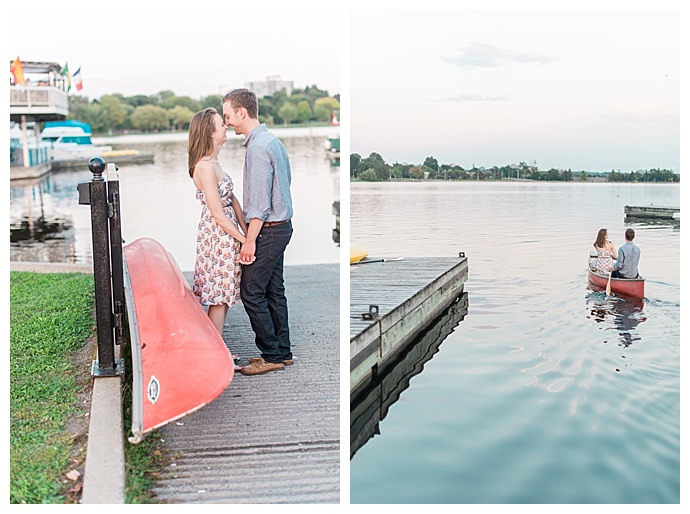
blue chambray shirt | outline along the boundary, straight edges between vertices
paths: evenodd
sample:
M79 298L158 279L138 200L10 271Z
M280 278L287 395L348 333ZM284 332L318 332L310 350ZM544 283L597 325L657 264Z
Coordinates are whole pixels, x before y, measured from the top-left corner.
M280 140L266 128L265 124L260 124L251 131L243 143L246 151L243 167L243 216L247 224L253 218L258 218L266 222L284 221L293 217L293 210L290 190L291 178L291 169L286 149Z

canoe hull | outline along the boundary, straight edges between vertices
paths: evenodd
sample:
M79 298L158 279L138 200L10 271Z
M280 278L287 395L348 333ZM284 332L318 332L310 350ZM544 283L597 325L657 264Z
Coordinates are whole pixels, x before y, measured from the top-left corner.
M131 442L139 442L145 433L197 410L215 399L227 388L233 377L234 364L230 352L210 320L172 257L161 244L152 239L142 237L124 247L125 275L125 289L132 350L133 394L133 417Z
M644 278L641 277L636 279L621 279L611 278L611 291L620 294L635 298L644 299L644 288L645 282ZM589 269L588 272L588 277L589 283L603 290L606 289L608 281L608 275L596 273Z

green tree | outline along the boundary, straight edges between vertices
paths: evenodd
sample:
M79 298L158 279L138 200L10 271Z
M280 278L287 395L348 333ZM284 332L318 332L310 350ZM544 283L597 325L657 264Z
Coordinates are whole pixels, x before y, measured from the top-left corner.
M162 101L158 105L165 109L172 109L173 107L180 106L185 107L193 113L197 112L202 110L202 103L187 96L171 96ZM217 108L217 106L213 106Z
M360 180L369 181L378 181L379 179L377 174L375 170L371 169L367 169L358 175Z
M430 157L426 157L422 165L435 170L439 169L439 164L437 159L432 156L428 156Z
M122 95L105 95L101 97L101 104L108 114L108 117L110 121L109 132L113 130L122 130L126 128L126 123L128 118L134 110L132 106L123 101Z
M169 120L168 111L167 111L161 107L152 105L143 105L134 109L134 111L131 117L133 127L138 130L147 131L154 131L169 129Z
M133 107L136 107L146 105L158 105L159 99L155 97L144 95L136 95L128 97L124 97L124 101Z
M93 133L96 134L106 133L109 129L110 125L110 121L107 110L96 100L90 101L86 97L76 96L70 98L68 119L81 121L90 125Z
M168 110L168 114L170 123L174 129L178 130L183 130L188 127L191 120L194 114L190 109L184 106L178 105Z
M171 98L175 97L174 91L170 90L163 90L156 94L154 97L157 101L159 104L164 102Z
M208 107L213 107L217 109L222 114L222 95L207 95L209 96L202 97L200 101L201 109L204 109Z
M381 155L373 151L367 158L362 160L362 167L365 169L373 169L377 175L380 180L389 180L391 173L391 168L384 160Z
M313 86L308 86L304 89L304 93L311 98L318 99L324 97L328 97L328 91L319 89L316 85L311 85Z
M350 154L350 178L356 178L362 169L363 171L362 164L362 159L360 155L356 153Z
M300 122L304 122L309 121L312 117L312 112L310 104L308 100L301 100L296 104L297 112L297 120Z
M339 111L340 107L340 103L335 98L329 97L322 97L316 99L314 103L314 115L316 120L319 121L330 122L332 119L333 112Z
M392 167L391 172L391 177L394 178L398 179L403 178L403 175L404 165L399 163L395 163Z
M299 116L298 109L290 101L285 101L278 110L278 114L283 121L286 126L290 123L298 120Z

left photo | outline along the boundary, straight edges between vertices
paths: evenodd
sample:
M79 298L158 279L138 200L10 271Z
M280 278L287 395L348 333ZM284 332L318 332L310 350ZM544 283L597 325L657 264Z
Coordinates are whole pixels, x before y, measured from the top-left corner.
M339 504L340 498L340 38L332 23L339 13L295 11L286 16L309 25L310 31L293 31L284 12L224 12L222 4L207 6L214 16L179 16L145 8L92 13L96 29L54 31L74 21L52 4L42 1L45 15L35 20L28 5L10 7L11 18L29 23L10 25L9 265L10 327L10 504L141 503Z

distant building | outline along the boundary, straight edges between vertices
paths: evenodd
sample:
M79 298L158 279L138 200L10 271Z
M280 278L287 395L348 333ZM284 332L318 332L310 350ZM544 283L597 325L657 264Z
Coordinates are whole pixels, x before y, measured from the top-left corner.
M285 89L287 96L291 94L294 88L294 82L292 81L282 80L279 75L275 75L271 76L267 76L265 81L246 82L244 87L254 92L258 98L272 95L276 92Z

